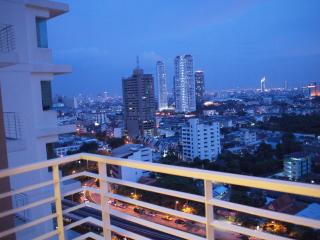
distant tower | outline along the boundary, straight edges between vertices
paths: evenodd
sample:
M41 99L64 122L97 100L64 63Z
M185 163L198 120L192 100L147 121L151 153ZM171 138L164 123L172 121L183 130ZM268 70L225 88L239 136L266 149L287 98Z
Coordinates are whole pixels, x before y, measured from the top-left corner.
M104 101L107 101L108 97L108 92L106 90L103 94L103 97Z
M196 110L195 89L195 84L193 72L193 59L191 55L180 55L175 58L174 82L174 95L176 112L191 112Z
M161 61L158 61L156 65L156 70L158 86L158 95L159 111L161 111L168 108L168 103L167 84L167 77L165 64Z
M195 74L195 86L196 100L196 104L198 108L202 103L204 99L203 100L205 90L204 79L204 72L202 71L196 71Z
M139 61L137 57L137 66L134 70L132 76L122 79L123 98L124 108L124 116L125 128L129 136L133 138L140 136L154 135L156 126L155 117L155 106L154 87L154 83L152 74L144 74L143 70L139 66Z
M266 90L266 79L267 78L263 77L260 82L260 88L261 92L265 92Z
M284 89L287 90L288 88L288 84L287 80L285 80L284 85Z
M320 83L314 82L316 83L311 84L308 86L309 90L310 97L312 98L316 97L320 97Z
M74 109L78 109L79 105L78 107L78 102L77 97L74 97L73 101L74 99Z

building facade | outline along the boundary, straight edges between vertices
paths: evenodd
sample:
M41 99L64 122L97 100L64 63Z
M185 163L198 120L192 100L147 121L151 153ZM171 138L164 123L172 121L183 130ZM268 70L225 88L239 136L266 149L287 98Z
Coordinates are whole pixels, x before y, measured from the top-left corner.
M153 162L153 152L151 148L138 144L128 144L121 146L112 150L112 155L113 157L124 158L132 160L147 162ZM110 173L113 177L127 181L138 182L141 178L142 177L148 177L150 172L139 169L138 169L112 165L111 167L110 165Z
M202 71L196 71L195 74L195 86L196 102L197 108L201 106L201 105L204 100L205 87L204 80L204 72Z
M311 173L311 159L309 155L305 153L301 152L298 152L285 156L284 163L284 170L285 176L291 180L297 181L306 177Z
M143 70L138 67L133 71L132 77L122 79L123 99L124 107L124 119L125 129L129 137L134 138L139 136L143 136L154 135L156 130L155 109L154 82L152 74L144 74Z
M9 0L0 2L0 22L11 28L14 37L6 39L14 41L13 45L14 49L9 57L8 61L15 61L13 65L0 68L0 78L5 129L6 133L6 144L8 155L8 167L17 167L23 165L40 162L49 159L52 143L58 140L58 134L75 131L75 125L58 126L56 112L51 110L52 100L51 83L55 75L70 72L72 67L53 64L52 57L52 50L48 48L47 21L68 11L68 5L62 3L47 1L21 1ZM47 169L10 177L10 187L12 191L22 188L27 185L48 181L53 174ZM20 211L14 215L16 224L27 223L44 216L52 214L52 207L51 203L45 203L37 208ZM51 188L46 187L24 193L16 194L12 199L13 208L19 208L45 197L52 192ZM22 230L16 234L16 239L32 239L55 229L55 224L52 219L43 224L31 229ZM1 38L4 36L1 28ZM0 42L1 50L4 45ZM5 61L1 56L0 62Z
M264 76L260 81L260 90L261 92L265 92L266 90L266 79Z
M320 97L320 83L314 82L316 83L311 84L308 86L309 90L309 94L311 98Z
M156 65L156 71L158 87L158 106L159 112L168 108L168 102L167 83L167 77L166 68L165 64L161 61L158 61Z
M218 122L210 123L201 123L199 119L190 119L182 128L181 136L182 152L183 160L187 161L191 161L197 158L204 160L208 159L209 160L214 160L219 155L221 151L220 136L220 127Z
M193 59L191 55L182 55L176 57L174 62L175 66L174 71L174 90L175 108L176 112L182 112L186 113L195 111L196 109L195 88L195 84L193 72Z

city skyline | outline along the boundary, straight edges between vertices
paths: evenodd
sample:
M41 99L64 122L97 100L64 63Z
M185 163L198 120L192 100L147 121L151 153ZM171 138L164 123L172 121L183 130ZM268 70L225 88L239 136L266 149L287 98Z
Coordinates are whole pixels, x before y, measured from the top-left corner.
M191 54L194 58L194 69L206 72L207 91L242 88L259 88L259 80L264 75L268 76L268 87L282 87L284 81L288 81L288 87L293 87L303 86L319 80L320 68L319 47L320 35L317 24L320 20L319 12L320 4L317 0L306 3L299 1L270 1L261 3L245 1L240 2L232 1L227 3L215 2L207 2L201 5L194 1L189 1L183 4L164 1L158 4L155 12L153 4L143 0L139 6L129 2L102 2L91 6L81 2L65 1L70 4L71 13L48 23L48 32L50 36L49 47L55 50L54 57L56 62L69 64L73 66L73 75L60 76L53 86L54 92L69 95L74 95L80 92L91 93L97 93L104 89L117 94L121 94L121 85L117 80L129 74L134 65L135 56L139 55L141 63L146 71L155 75L156 71L155 64L159 59L167 65L168 92L172 92L173 83L174 57L181 54ZM174 14L181 9L186 13L178 21ZM90 20L83 18L83 12L90 12ZM60 34L61 28L65 29L63 38ZM164 20L159 21L160 16L166 16ZM90 40L85 36L93 36ZM112 6L113 11L108 11ZM117 48L113 46L122 46Z
M305 24L297 14L297 20L284 27L284 42L274 42L280 36L258 25L273 20L277 29L286 18L279 17L276 11L295 12L294 0L285 9L282 2L274 6L276 14L268 16L265 7L276 1L243 0L239 1L182 1L162 2L139 0L139 5L132 1L99 1L88 5L88 1L68 0L71 4L49 0L0 0L0 238L9 240L44 239L49 238L63 240L76 239L137 240L145 239L162 240L245 240L262 239L295 240L318 239L320 232L320 82L312 79L311 75L318 76L317 71L307 71L312 64L296 52L303 53L310 44L287 33L293 30L300 36L305 34ZM282 70L275 75L266 62L261 62L266 53L283 55L288 47L289 60L283 65L271 57L270 61ZM250 48L229 44L234 40L214 38L232 29L239 29L228 36L240 43L249 36L256 37L263 33L263 37L258 43L250 42ZM249 13L251 22L253 9L261 22L243 33L239 28ZM240 88L211 92L214 86L232 84L231 77L237 77ZM299 88L293 88L291 82L293 76L300 80L299 70L308 81ZM60 39L52 35L56 18L64 22L59 31ZM142 52L151 48L158 49L160 54L147 57ZM207 30L208 19L213 33L222 25L224 30L210 35ZM301 0L299 10L313 14L315 9L303 9ZM287 44L289 39L296 42L295 48ZM271 51L267 41L273 42L275 51ZM291 59L299 58L299 65L293 65ZM62 38L64 47L55 46ZM276 89L274 81L282 79ZM118 92L118 84L122 89L122 97ZM208 39L211 45L218 48L208 48ZM163 2L169 11L163 11ZM84 2L88 8L80 9ZM133 53L137 58L134 66ZM67 51L60 55L63 48Z

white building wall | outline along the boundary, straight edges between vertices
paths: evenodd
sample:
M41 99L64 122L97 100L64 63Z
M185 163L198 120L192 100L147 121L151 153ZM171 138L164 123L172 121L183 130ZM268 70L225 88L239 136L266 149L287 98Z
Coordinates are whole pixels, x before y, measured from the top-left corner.
M139 169L129 168L125 167L121 167L121 173L122 179L127 181L138 182L139 179L144 176L146 177L149 176L149 173L150 172ZM151 148L143 148L135 152L130 156L127 158L130 159L140 161L148 162L152 162L153 157L153 153Z
M117 138L122 138L123 136L124 131L123 130L122 128L114 128L114 137Z
M13 167L47 160L46 144L57 141L57 132L63 133L65 128L58 128L57 125L56 113L52 111L43 111L42 107L41 90L40 80L52 81L55 73L62 73L66 71L70 71L70 68L63 66L52 65L52 54L50 48L37 48L36 20L36 16L40 17L49 18L56 14L61 14L67 10L67 5L46 1L41 1L42 7L37 7L35 1L30 1L0 0L0 22L14 26L15 43L18 60L16 65L11 66L0 69L0 80L2 89L3 105L4 112L12 112L17 113L21 121L21 138L7 141L9 167ZM46 169L43 170L11 177L11 188L14 190L28 185L50 180L52 174ZM17 233L17 239L32 239L54 229L53 220L37 226ZM52 193L52 188L45 188L29 192L20 196L24 200L17 202L17 198L13 198L13 205L17 207L20 203L27 204L45 197ZM25 221L29 221L52 214L51 204L45 204L35 208L24 212Z
M199 122L199 119L190 119L187 125L182 128L182 141L183 155L183 159L188 161L192 160L197 157L203 160L207 159L210 160L214 160L218 155L221 151L220 140L220 128L219 123L205 124Z

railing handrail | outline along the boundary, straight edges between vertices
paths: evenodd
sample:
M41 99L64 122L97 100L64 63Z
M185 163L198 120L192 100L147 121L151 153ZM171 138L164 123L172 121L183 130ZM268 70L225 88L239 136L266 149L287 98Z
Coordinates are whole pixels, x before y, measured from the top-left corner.
M54 197L39 200L18 208L5 211L0 214L1 216L5 216L43 204L55 200L55 204L57 213L54 215L50 215L50 219L54 217L57 219L58 226L57 230L47 233L48 236L58 235L61 240L65 239L64 232L73 227L84 224L89 221L103 228L103 234L106 239L111 239L111 231L118 232L110 222L110 215L114 215L133 222L167 233L190 240L199 239L214 239L214 228L230 230L238 233L264 239L270 240L274 239L274 235L267 232L258 231L218 221L214 219L213 207L220 207L235 211L247 213L259 217L263 217L271 219L276 219L285 222L318 229L320 225L318 220L272 211L216 199L213 195L213 187L215 182L219 182L256 188L308 196L313 197L320 197L320 188L316 185L277 180L213 171L138 161L93 154L85 153L77 154L22 166L14 168L5 169L0 171L0 178L7 177L49 167L53 168L53 180L28 186L14 191L0 194L0 198L11 196L17 193L36 189L50 185L54 185ZM187 194L183 192L150 186L143 187L143 184L136 183L118 179L113 179L107 176L105 164L109 164L186 177L200 179L204 181L204 196L200 195ZM145 220L111 209L108 203L108 199L113 199L156 211L197 222L205 224L206 228L206 238L194 235L194 234L170 228L148 220ZM205 205L205 215L204 217L182 212L143 201L137 200L110 192L108 184L114 184L112 183L158 193L170 196L177 196L191 201L195 199ZM97 162L99 174L83 171L61 178L59 175L59 166L73 161L84 160ZM86 202L67 209L62 209L62 199L67 196L84 191L88 191L96 194L100 194L101 200L101 204ZM81 175L99 179L101 188L97 189L88 186L84 186L62 194L60 184L64 181L81 176ZM96 209L102 212L102 221L90 217L77 221L65 226L63 222L63 215L81 208L85 206ZM0 233L0 237L34 226L38 223L46 221L46 218L41 218L20 226L12 228ZM289 240L289 238L277 236L277 239ZM122 232L127 236L135 236L128 232Z
M287 193L319 198L320 196L320 188L318 185L296 182L292 182L283 180L279 180L257 177L223 172L199 169L176 166L162 164L156 163L139 161L113 157L87 153L80 153L61 158L57 158L41 162L25 165L19 167L6 169L0 171L0 178L6 177L18 174L40 169L68 163L79 159L92 161L107 164L139 169L149 171L151 171L173 175L217 182L254 188Z

